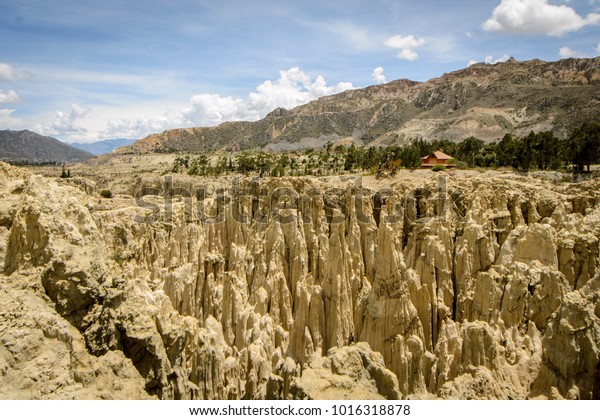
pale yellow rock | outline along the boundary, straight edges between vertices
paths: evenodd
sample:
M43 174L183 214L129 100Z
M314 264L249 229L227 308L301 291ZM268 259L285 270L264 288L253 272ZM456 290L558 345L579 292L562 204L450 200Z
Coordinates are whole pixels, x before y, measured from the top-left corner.
M600 181L565 184L504 173L483 174L462 172L438 177L423 171L412 174L404 171L393 180L377 181L368 177L359 185L345 179L277 178L237 179L215 179L175 177L172 189L198 188L199 194L184 194L167 201L159 196L168 181L148 175L133 182L118 181L123 188L153 187L152 195L144 196L145 209L125 194L110 200L98 198L88 182L73 184L35 175L0 162L0 398L101 398L226 399L297 398L578 398L599 399L600 323Z
M399 390L397 378L392 372L386 369L381 355L372 351L366 343L359 343L353 346L346 346L332 349L326 357L317 357L310 361L302 372L301 376L294 379L291 385L289 398L298 399L317 399L324 400L331 399L354 400L401 399L402 395Z

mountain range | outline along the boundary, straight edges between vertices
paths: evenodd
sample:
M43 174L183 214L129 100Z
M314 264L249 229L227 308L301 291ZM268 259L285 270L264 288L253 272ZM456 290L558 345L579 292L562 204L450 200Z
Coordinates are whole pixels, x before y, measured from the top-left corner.
M19 131L9 130L0 130L0 160L15 163L37 164L54 162L55 163L74 163L83 161L94 157L94 155L61 142L54 138L45 136L26 130Z
M564 137L586 121L600 121L600 56L592 59L568 59L555 62L511 60L495 64L478 63L424 82L417 82L404 79L360 89L350 90L313 101L290 110L277 108L262 119L254 122L239 121L227 122L215 127L186 128L174 129L151 135L131 145L117 149L117 153L183 152L209 152L219 150L254 148L285 150L319 146L328 141L369 145L404 144L415 138L460 140L474 136L487 142L499 140L506 133L521 135L534 131L553 131L556 136Z
M90 153L94 155L100 155L109 153L118 148L134 143L137 139L131 139L118 138L112 139L103 140L91 143L71 143L68 145Z

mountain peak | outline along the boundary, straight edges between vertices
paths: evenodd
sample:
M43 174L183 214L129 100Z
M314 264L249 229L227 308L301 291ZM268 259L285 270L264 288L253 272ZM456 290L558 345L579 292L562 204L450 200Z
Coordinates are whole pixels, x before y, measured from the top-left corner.
M285 108L281 107L278 107L266 115L266 118L272 118L285 117L289 115L290 111Z
M83 161L92 158L93 155L65 144L54 138L38 134L29 130L21 130L17 131L9 130L2 130L0 133L0 160L21 163L47 163L51 162L60 163L73 163Z

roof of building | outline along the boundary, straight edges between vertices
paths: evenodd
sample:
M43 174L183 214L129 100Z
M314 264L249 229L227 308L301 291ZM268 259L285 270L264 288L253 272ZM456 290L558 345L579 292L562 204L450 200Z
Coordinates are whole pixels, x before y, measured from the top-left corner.
M428 155L423 157L423 159L425 159L429 157L435 157L436 159L445 160L452 159L453 157L448 155L439 150L433 152Z

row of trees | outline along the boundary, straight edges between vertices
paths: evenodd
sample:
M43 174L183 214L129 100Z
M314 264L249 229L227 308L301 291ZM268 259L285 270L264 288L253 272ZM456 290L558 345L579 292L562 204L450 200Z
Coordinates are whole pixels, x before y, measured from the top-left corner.
M286 175L296 176L309 175L322 175L342 173L344 165L344 155L340 153L328 153L324 151L308 150L303 153L270 154L272 153L258 152L253 153L246 151L233 156L222 156L215 160L204 154L193 156L177 157L174 162L172 172L185 172L189 175L215 176L233 173L249 174L256 173L260 176L273 176L278 177Z
M532 132L521 138L507 133L499 142L486 143L474 137L470 137L458 143L447 140L426 141L418 139L403 146L395 145L380 147L333 146L330 141L322 150L309 150L278 154L244 152L231 156L223 156L212 160L204 154L191 157L176 157L172 172L185 172L191 175L218 175L232 173L252 174L257 172L260 176L307 175L329 175L347 172L366 171L376 175L393 174L401 168L414 169L421 166L421 158L436 150L441 150L455 158L453 164L460 168L473 167L512 167L521 171L538 170L557 170L571 167L577 172L590 171L590 165L600 162L600 123L588 123L575 130L569 138L559 139L550 131L536 133Z
M473 137L468 138L459 143L453 143L445 140L430 142L417 142L422 152L429 153L433 150L442 149L448 154L470 167L512 167L518 170L526 171L533 170L557 170L572 167L576 172L590 171L591 164L600 163L600 123L587 123L576 130L570 137L563 139L557 137L550 131L536 133L532 132L521 138L507 133L500 141L486 144L481 140Z
M573 168L576 172L590 171L591 164L600 163L600 123L587 123L576 130L568 138L560 139L549 131L535 133L531 132L522 138L507 133L499 142L485 143L481 139L470 137L458 143L447 140L438 140L430 141L416 140L405 146L398 146L359 148L352 146L345 151L345 162L344 169L348 171L358 169L367 170L375 167L377 171L387 171L392 172L401 167L412 169L421 166L421 158L436 150L442 150L447 154L454 157L454 164L459 167L511 167L521 171L538 170L555 170Z

